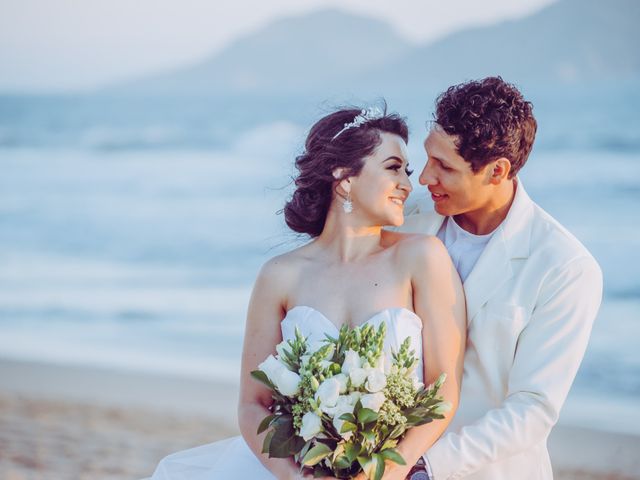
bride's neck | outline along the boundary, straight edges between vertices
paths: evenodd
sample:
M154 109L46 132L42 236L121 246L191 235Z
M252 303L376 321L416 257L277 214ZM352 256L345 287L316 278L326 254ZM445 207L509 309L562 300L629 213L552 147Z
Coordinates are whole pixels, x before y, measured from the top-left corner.
M337 262L345 263L358 261L381 250L381 244L382 226L361 225L355 215L344 214L330 210L323 230L316 240L317 245L321 247L327 255Z

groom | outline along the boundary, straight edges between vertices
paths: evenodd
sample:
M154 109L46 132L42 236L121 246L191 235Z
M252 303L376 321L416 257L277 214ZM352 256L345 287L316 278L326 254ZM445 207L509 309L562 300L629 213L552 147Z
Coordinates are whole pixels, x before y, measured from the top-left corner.
M602 296L602 276L598 264L581 243L529 198L517 174L527 160L534 141L537 125L531 106L516 88L496 76L451 87L438 98L434 124L425 141L428 161L418 180L431 192L435 212L415 210L407 219L403 230L437 235L445 244L463 281L467 300L468 338L459 408L448 430L425 455L430 479L441 480L461 478L479 480L533 480L553 478L546 442L559 414L584 354Z

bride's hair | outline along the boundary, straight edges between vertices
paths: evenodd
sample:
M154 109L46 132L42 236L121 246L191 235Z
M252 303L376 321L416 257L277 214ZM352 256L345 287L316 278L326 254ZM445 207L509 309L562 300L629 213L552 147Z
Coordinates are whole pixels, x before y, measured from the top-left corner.
M363 159L372 154L381 142L380 132L385 132L398 135L407 143L408 139L408 128L405 120L396 114L387 114L385 104L383 113L372 118L346 129L345 125L353 123L357 116L361 115L362 110L355 108L345 108L325 116L313 125L306 139L304 152L296 157L295 165L299 173L295 180L296 189L284 208L285 221L292 230L315 237L322 233L333 194L333 186L342 179L359 174L364 164ZM336 168L342 168L342 176L336 179L332 174Z

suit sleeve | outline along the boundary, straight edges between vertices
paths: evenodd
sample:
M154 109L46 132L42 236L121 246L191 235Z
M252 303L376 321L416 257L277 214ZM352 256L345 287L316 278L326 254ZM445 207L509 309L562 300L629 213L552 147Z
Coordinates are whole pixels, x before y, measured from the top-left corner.
M442 436L426 454L432 469L434 480L456 479L474 473L489 464L526 450L546 439L556 421L584 355L592 327L602 299L602 275L599 267L593 258L584 256L549 272L543 282L536 306L527 325L520 333L508 382L507 396L500 407L492 409L474 423L465 426L458 432L451 432Z

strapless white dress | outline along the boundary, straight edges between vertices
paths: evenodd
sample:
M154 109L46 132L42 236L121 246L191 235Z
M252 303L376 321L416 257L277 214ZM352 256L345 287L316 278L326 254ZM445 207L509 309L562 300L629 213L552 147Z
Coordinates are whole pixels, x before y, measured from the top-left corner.
M224 480L238 478L248 478L262 480L271 480L276 479L261 463L247 445L242 436L238 436L172 454L160 461L150 480ZM387 330L384 347L385 355L390 357L392 351L397 351L404 340L409 336L411 345L420 361L416 370L419 380L423 381L422 321L415 313L405 308L388 308L377 313L364 323L378 327L382 322L386 323ZM305 306L297 306L288 311L281 323L282 338L286 340L295 338L295 326L311 341L320 341L325 339L325 333L335 337L338 333L338 328L329 319L316 309Z

